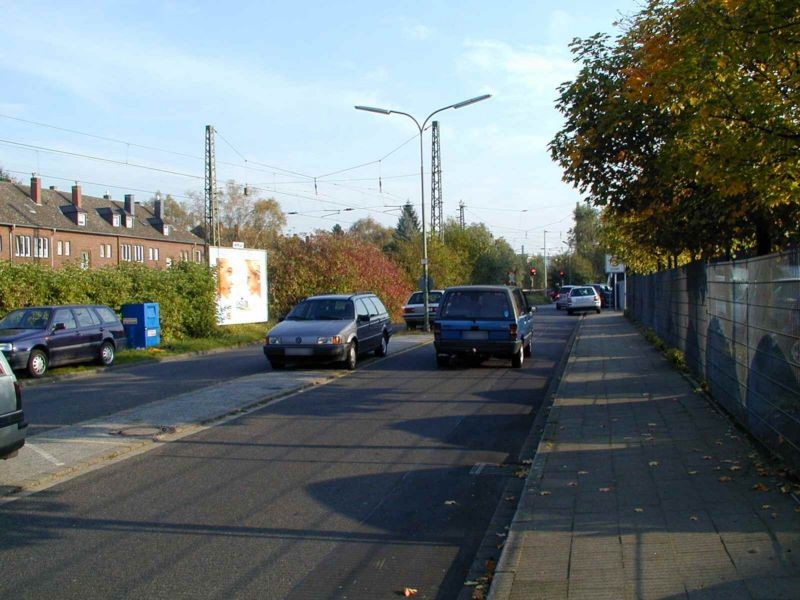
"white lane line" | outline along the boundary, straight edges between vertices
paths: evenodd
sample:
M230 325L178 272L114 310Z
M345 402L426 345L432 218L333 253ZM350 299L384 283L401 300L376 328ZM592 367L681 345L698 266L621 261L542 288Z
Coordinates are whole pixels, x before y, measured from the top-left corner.
M65 463L61 462L50 454L42 449L29 442L26 442L25 447L29 448L44 458L52 463L57 466L64 466Z

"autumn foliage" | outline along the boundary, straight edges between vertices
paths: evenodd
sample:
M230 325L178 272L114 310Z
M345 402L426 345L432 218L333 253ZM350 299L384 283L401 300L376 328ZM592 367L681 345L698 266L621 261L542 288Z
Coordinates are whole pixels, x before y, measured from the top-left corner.
M269 270L270 306L272 315L284 314L301 299L308 296L325 293L347 293L361 290L374 292L384 303L394 319L400 319L402 306L412 290L412 285L405 273L388 258L378 247L351 236L320 233L306 238L286 237L280 239L274 252L269 255Z

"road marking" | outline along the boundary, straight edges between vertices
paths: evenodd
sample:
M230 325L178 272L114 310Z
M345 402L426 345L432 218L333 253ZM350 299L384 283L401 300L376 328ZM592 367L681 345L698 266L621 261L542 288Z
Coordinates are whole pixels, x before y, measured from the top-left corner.
M44 458L52 463L57 466L64 466L65 463L61 462L57 459L47 452L39 448L30 442L26 442L25 446L37 453Z

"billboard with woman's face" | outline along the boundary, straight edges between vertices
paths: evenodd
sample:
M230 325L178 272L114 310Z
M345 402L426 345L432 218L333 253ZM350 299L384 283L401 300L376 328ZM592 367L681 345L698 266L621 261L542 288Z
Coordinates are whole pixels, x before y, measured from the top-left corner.
M209 251L211 266L217 268L217 320L220 325L266 322L268 318L267 279L267 251L258 250L211 247Z

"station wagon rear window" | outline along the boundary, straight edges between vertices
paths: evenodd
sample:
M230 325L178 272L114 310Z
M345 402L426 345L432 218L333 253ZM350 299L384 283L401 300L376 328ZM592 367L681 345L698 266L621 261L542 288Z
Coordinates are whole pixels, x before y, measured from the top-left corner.
M512 311L509 303L508 294L504 291L459 290L448 294L444 302L444 306L440 305L440 319L469 319L504 320L512 317Z

